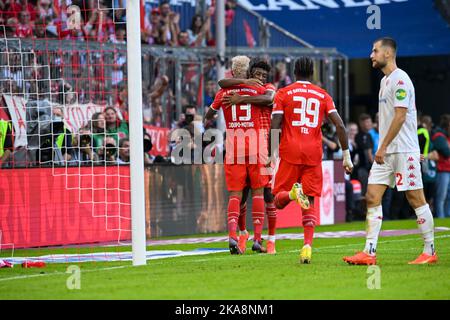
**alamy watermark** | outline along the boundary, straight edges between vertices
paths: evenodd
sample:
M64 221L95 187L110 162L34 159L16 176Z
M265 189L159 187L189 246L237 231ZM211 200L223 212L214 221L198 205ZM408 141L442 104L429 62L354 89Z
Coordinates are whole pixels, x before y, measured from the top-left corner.
M367 7L366 13L370 15L367 19L366 24L366 25L369 30L373 30L375 29L380 30L381 28L381 10L379 6L377 5L371 5Z
M81 288L81 271L79 266L75 265L69 265L67 269L66 273L71 274L67 279L66 281L66 285L67 289L72 290L77 289L75 290L80 290Z
M381 289L381 270L379 266L375 265L372 265L367 268L367 272L366 273L370 275L367 279L367 286L368 290Z

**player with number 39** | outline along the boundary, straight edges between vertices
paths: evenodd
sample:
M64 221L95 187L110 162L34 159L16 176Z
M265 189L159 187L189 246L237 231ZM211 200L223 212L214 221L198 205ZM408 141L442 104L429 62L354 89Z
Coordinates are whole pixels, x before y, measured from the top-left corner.
M314 61L308 57L300 57L295 64L295 70L296 82L277 91L274 101L274 107L272 113L271 134L276 134L277 129L281 129L281 136L279 150L279 158L276 163L274 177L272 181L272 191L275 196L275 204L278 209L284 208L292 201L297 201L303 209L302 214L302 219L304 230L304 245L300 253L300 263L311 263L311 248L316 220L314 197L320 197L322 189L322 140L321 125L326 115L336 127L336 131L343 150L344 159L342 164L347 174L351 173L353 166L348 148L348 138L344 124L336 109L332 99L326 91L310 82L314 72Z

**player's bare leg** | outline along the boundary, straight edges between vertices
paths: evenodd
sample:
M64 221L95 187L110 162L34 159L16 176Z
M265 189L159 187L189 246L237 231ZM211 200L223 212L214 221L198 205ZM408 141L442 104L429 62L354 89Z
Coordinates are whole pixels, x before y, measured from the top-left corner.
M254 242L252 247L252 251L262 253L266 253L266 248L262 244L262 232L264 221L264 203L263 188L259 188L257 189L252 189L252 216L254 231Z
M231 191L229 196L228 209L228 220L227 218L228 224L229 244L230 254L242 254L238 246L238 242L237 233L236 234L240 210L240 204L242 196L242 191Z
M376 264L376 252L378 237L381 229L383 216L381 203L383 195L387 187L386 185L376 184L369 184L366 195L367 208L366 221L366 242L364 251L360 252L353 256L343 258L344 261L350 264L361 265L372 265Z
M435 251L434 242L434 222L432 214L428 204L427 203L424 194L423 189L419 189L415 190L410 190L406 191L406 197L408 201L411 206L415 211L417 217L417 221L418 227L422 234L424 241L424 246L422 254L416 259L408 263L411 264L423 264L436 263L438 259Z
M312 253L312 245L316 220L314 200L314 197L308 196L309 205L308 209L302 209L302 223L304 230L304 244L301 250L300 255L300 263L307 264L311 263Z
M267 215L268 221L268 231L267 254L275 254L276 252L275 247L276 235L276 223L277 215L276 208L274 202L274 198L271 191L271 188L264 188L265 211Z

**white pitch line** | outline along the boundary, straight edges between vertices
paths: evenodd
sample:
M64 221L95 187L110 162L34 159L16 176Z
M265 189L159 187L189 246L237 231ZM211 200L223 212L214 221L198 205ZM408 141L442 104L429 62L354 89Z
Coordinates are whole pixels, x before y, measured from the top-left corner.
M5 281L13 280L24 279L39 277L51 276L62 275L68 275L68 273L64 272L55 272L53 273L36 274L30 275L26 275L18 276L7 278L0 278L0 282ZM86 273L98 271L104 271L118 269L130 267L132 267L131 265L129 266L119 266L96 269L93 269L81 270L81 273Z
M54 272L56 273L51 273L28 275L18 276L7 278L0 278L0 282L14 280L26 279L38 277L50 276L65 275L69 275L64 272ZM120 266L95 269L82 270L82 273L105 271L117 269L133 267L132 265L127 265L125 266ZM314 249L318 251L325 249L334 249L346 247L357 246L361 246L361 242L357 244L350 244L334 246L328 246ZM417 237L413 239L404 239L380 241L379 243L404 242L407 241L418 241ZM185 261L187 262L193 262L212 261L209 259L199 259L195 260ZM450 235L444 235L440 236L436 236L435 239L445 238L449 238ZM229 255L225 257L216 258L213 260L222 260L229 259ZM294 253L298 252L298 250L289 250L282 253ZM244 257L254 257L255 255L243 255L240 259ZM162 262L158 263L153 262L151 265L159 264L163 264ZM265 256L263 255L256 255L258 256Z

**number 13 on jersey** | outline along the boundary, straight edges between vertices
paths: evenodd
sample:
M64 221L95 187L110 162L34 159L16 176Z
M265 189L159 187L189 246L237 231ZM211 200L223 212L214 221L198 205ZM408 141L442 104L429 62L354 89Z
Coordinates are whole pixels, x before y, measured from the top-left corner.
M293 114L300 114L300 120L296 120L292 121L292 126L296 127L297 126L299 127L304 126L312 128L316 128L318 125L320 105L320 101L315 98L306 98L302 96L293 96L293 101L301 103L300 107L293 108Z

